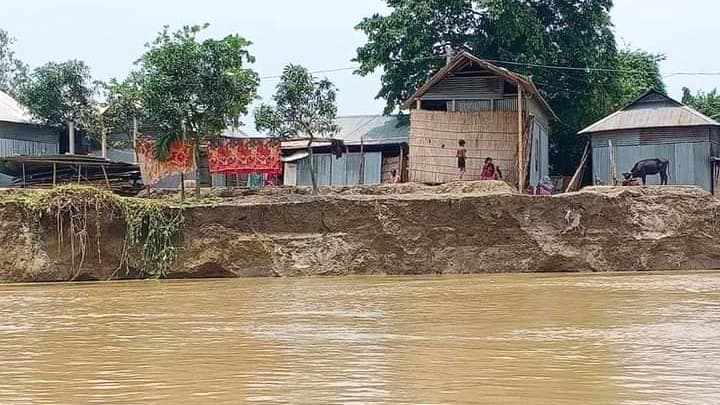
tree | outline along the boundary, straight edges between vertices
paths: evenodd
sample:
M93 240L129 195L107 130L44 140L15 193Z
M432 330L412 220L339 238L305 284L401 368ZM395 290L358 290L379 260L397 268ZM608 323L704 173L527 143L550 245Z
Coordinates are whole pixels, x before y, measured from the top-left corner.
M531 76L562 121L554 123L551 144L551 161L556 172L567 173L574 171L585 142L577 133L579 129L611 111L617 97L615 71L617 51L609 13L612 6L612 0L386 0L392 12L385 16L377 14L361 21L356 28L368 35L368 42L357 50L358 74L366 75L382 67L382 86L377 96L386 100L386 114L391 112L444 64L444 48L448 45L456 49L466 49L479 56L518 72ZM547 66L573 67L582 69L558 69Z
M257 130L261 131L268 130L272 135L284 139L302 136L308 137L309 165L314 194L318 192L318 188L313 159L312 140L317 136L332 136L337 132L338 128L335 120L337 112L336 99L337 88L327 79L318 80L304 67L292 64L285 67L273 99L276 106L262 105L255 110L255 119Z
M665 60L665 56L661 54L653 54L639 49L633 50L628 48L619 52L617 57L618 81L618 92L617 99L615 103L616 108L621 108L639 97L649 89L654 89L662 93L666 93L666 87L660 72L659 63Z
M24 104L35 118L42 120L45 124L58 126L65 125L68 129L70 141L70 153L74 153L74 133L75 125L83 127L83 118L88 116L88 109L94 108L92 98L96 85L91 81L90 70L82 61L71 60L63 63L57 63L51 62L34 70L28 81L20 90L19 101Z
M720 93L719 95L716 88L708 92L698 91L694 96L688 88L683 88L683 95L682 102L711 118L716 119L720 118Z
M237 127L241 116L247 113L248 105L256 98L259 76L245 65L255 62L247 49L252 43L237 35L229 35L219 40L214 39L198 40L197 35L209 25L200 26L186 26L173 34L169 33L167 25L149 47L140 60L141 92L142 107L148 121L160 127L161 131L157 144L158 159L166 159L172 143L187 136L197 147L201 141L218 137L228 127ZM199 195L199 180L195 189Z
M0 90L9 94L17 98L19 89L27 80L28 76L28 66L20 60L16 58L15 53L12 47L15 41L5 30L0 29Z

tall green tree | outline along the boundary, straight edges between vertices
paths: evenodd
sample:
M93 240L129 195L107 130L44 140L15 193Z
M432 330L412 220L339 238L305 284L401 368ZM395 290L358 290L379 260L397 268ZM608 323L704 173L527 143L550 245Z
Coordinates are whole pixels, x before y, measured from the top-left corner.
M157 144L157 152L160 159L167 158L172 143L184 137L198 145L201 141L218 137L226 128L239 126L241 117L247 113L249 104L256 99L260 76L247 66L255 61L247 49L252 43L238 35L229 35L221 39L210 39L200 40L198 36L207 26L187 26L171 34L166 25L139 61L140 67L142 108L147 120L160 127L161 131ZM195 190L199 195L199 180Z
M716 119L720 119L720 96L716 88L708 92L700 91L694 94L686 86L683 90L683 95L682 102L711 118Z
M71 60L63 63L51 62L34 70L25 84L21 88L19 94L19 101L27 107L33 116L48 125L59 126L64 126L68 129L70 141L70 152L74 153L74 130L77 126L82 129L90 109L94 109L93 96L97 86L91 79L90 70L84 62L77 60Z
M662 93L666 93L666 87L661 74L659 65L666 57L661 54L654 54L638 49L633 50L628 48L619 52L617 58L617 98L615 103L617 108L622 107L631 102L639 97L649 89L654 89Z
M333 136L338 129L335 119L337 114L336 97L337 88L327 79L317 80L305 67L290 64L285 68L273 98L275 106L264 104L255 110L256 128L260 131L269 131L272 135L284 139L302 136L309 138L307 150L309 154L309 165L314 194L318 192L318 188L313 159L312 140L318 136Z
M467 49L476 55L523 74L531 75L562 121L554 124L551 146L551 160L555 172L569 173L574 170L585 142L575 132L610 111L616 100L614 73L617 51L609 13L612 6L612 0L386 0L391 12L387 15L376 14L361 21L356 28L368 35L368 42L357 50L358 74L366 75L382 67L382 86L377 96L387 101L385 113L390 113L445 63L443 56L445 46ZM578 68L570 70L547 66L562 66Z
M17 98L20 87L27 81L28 77L29 69L27 65L16 57L13 47L15 39L11 37L7 31L0 29L0 90L9 94Z

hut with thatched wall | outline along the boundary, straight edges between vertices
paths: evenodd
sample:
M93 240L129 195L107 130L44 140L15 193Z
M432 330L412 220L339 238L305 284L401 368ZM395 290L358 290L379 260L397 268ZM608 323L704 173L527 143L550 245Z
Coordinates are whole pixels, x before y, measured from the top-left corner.
M465 52L461 52L448 60L447 65L438 72L409 99L404 103L403 108L411 110L408 166L410 181L426 183L441 183L459 179L456 152L460 141L464 139L467 152L467 170L462 179L469 180L479 179L484 160L490 156L502 170L506 181L524 190L527 185L535 186L543 176L549 175L549 124L556 116L530 78L494 65Z

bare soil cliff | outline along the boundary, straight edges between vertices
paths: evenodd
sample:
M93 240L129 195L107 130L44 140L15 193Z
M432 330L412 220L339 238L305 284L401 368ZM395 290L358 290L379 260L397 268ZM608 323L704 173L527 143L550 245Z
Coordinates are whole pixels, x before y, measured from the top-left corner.
M178 239L178 256L168 278L284 276L316 276L362 274L459 274L489 272L516 272L693 270L720 269L720 201L695 187L589 188L578 193L549 197L519 196L503 183L486 182L482 183L454 183L440 187L406 185L322 190L321 196L311 196L303 189L280 189L248 195L228 196L212 204L184 207L185 225ZM142 277L142 269L118 269L124 242L124 225L110 213L99 213L103 220L98 239L95 227L89 227L82 269L78 267L79 258L52 229L53 221L42 221L40 233L29 224L21 209L9 203L0 207L0 241L6 250L0 258L0 281L98 280Z

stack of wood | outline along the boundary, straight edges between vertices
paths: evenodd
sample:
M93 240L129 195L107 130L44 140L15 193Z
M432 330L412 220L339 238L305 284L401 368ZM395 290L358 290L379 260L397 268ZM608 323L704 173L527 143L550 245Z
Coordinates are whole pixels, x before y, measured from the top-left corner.
M0 159L0 173L13 177L13 186L20 187L45 188L63 184L82 184L108 188L114 192L123 195L135 195L143 189L140 170L137 164L114 161L99 157L79 155L63 155L31 156L20 155Z

